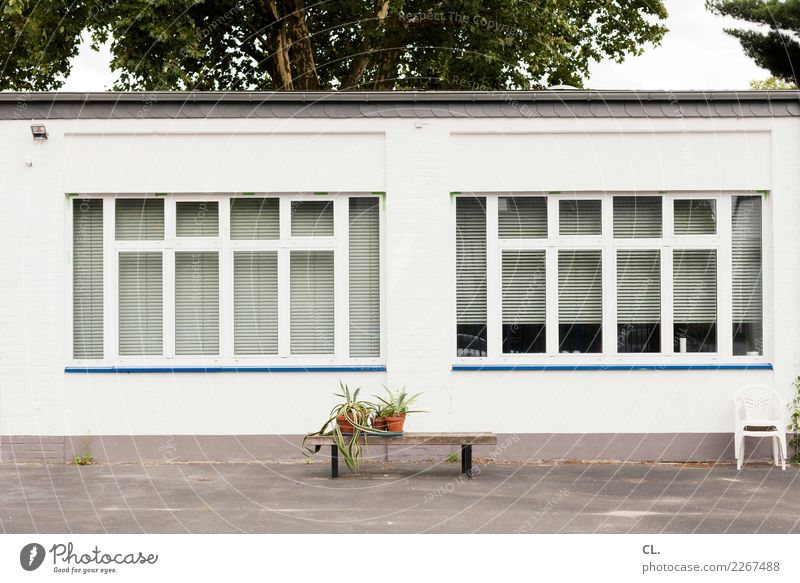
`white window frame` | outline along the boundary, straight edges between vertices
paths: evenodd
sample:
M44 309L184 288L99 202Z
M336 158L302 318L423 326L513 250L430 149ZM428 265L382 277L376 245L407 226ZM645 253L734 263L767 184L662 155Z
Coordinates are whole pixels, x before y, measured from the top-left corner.
M67 309L66 328L67 367L219 367L364 366L385 366L386 329L385 216L382 194L367 192L335 193L320 194L304 192L284 193L256 192L252 194L230 193L171 193L164 195L149 193L80 193L75 198L99 198L103 199L104 279L104 357L100 359L73 359L72 311ZM379 199L380 301L380 357L349 357L349 257L348 234L349 229L348 198L370 197ZM118 257L120 251L159 251L163 252L164 322L163 338L164 354L160 356L122 356L118 354ZM329 355L290 355L289 254L291 250L334 250L335 294L335 351ZM214 251L219 252L220 296L220 355L175 356L175 251L179 252ZM235 355L233 337L233 255L235 251L276 251L278 256L278 355ZM165 240L119 241L115 239L115 199L162 198L165 202ZM230 240L230 199L258 197L279 198L280 239L271 240ZM291 237L291 202L296 201L318 201L322 199L334 201L334 237ZM176 237L176 202L215 201L219 206L219 237ZM72 205L68 195L66 247L69 251L69 265L72 266ZM72 305L72 269L68 269L66 300Z
M485 197L487 233L487 357L452 357L456 365L558 366L563 365L690 365L753 364L770 363L771 347L771 279L770 273L771 253L766 236L771 219L769 199L762 199L763 348L763 354L758 356L734 356L732 352L731 229L731 200L733 196L763 196L757 191L691 191L668 193L650 191L522 192L460 192L457 196ZM602 290L603 296L602 353L562 354L558 352L558 253L560 249L577 250L602 250ZM713 249L717 251L717 351L712 353L680 353L673 350L673 279L672 253L673 249ZM661 353L620 353L617 349L617 308L616 259L618 250L661 250ZM544 250L546 254L546 353L502 353L502 253L506 250ZM498 239L498 197L547 197L548 239ZM657 196L662 198L662 238L613 238L613 196ZM602 199L602 235L559 235L559 200ZM674 201L683 199L715 199L717 227L714 235L674 235ZM457 356L456 313L453 309L452 354ZM453 203L451 215L452 241L456 241L455 207ZM455 290L455 267L452 282Z

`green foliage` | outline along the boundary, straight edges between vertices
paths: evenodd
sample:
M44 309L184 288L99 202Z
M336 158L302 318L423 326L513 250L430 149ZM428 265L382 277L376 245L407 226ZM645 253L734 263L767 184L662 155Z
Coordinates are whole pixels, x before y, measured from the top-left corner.
M447 464L448 463L454 463L458 462L459 458L458 454L454 453L451 453L446 459Z
M334 394L344 400L333 407L328 418L319 431L306 435L303 442L304 452L308 458L321 449L317 445L313 450L305 447L305 440L310 436L328 435L332 436L348 468L352 471L357 472L362 461L366 450L366 438L364 448L361 447L360 438L370 432L379 432L369 427L369 419L374 409L373 404L359 399L360 387L351 392L348 387L340 382L341 393ZM337 418L342 416L354 426L353 434L347 435L343 434L337 422Z
M667 30L661 22L668 16L662 0L533 0L444 0L434 3L421 0L337 0L333 2L305 2L301 0L47 0L6 0L0 12L0 47L6 57L0 81L0 89L51 89L59 87L70 70L69 59L76 54L82 35L88 35L95 47L110 40L113 70L118 76L115 90L194 90L482 89L493 90L537 88L558 84L583 85L591 62L609 58L619 62L629 55L640 54L646 44L659 42Z
M726 29L727 33L739 40L747 56L754 60L757 65L768 70L774 76L794 86L797 82L795 71L800 62L800 0L706 0L706 7L715 13L760 26L763 30L741 29Z
M387 394L386 398L380 397L374 397L379 400L378 409L379 413L378 416L383 417L390 417L402 415L409 413L419 411L412 411L408 408L417 400L421 392L411 396L406 393L405 389L394 391L384 387Z
M90 447L90 440L88 435L84 437L82 444L82 449L83 453L76 453L73 461L75 465L90 465L94 463L94 459L89 449Z
M790 459L790 463L800 463L800 376L794 381L795 394L792 400L789 404L790 422L787 426L787 430L793 434L789 441L789 446L793 448L793 453Z
M797 89L797 85L794 83L789 83L778 77L773 76L763 80L751 80L749 84L751 89L756 90L792 90Z

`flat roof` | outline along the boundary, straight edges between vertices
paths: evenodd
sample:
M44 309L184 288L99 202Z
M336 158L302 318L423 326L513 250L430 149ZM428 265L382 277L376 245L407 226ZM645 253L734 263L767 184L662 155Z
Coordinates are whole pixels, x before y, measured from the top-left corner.
M341 92L0 92L0 120L97 119L269 118L578 118L787 117L800 116L800 90L764 91L674 91L584 90L558 89L541 91L435 91Z

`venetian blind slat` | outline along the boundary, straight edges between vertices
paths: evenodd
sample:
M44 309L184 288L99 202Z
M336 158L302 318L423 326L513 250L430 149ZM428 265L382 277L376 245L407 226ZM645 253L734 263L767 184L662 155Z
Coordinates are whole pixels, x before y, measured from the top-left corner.
M217 237L219 234L219 210L217 201L185 201L187 202L176 202L176 235L179 237Z
M290 252L290 354L334 354L334 251L303 251L298 250Z
M478 324L485 325L487 321L486 262L486 199L481 197L458 196L456 200L457 243L456 247L457 255L457 324Z
M504 324L544 324L546 316L545 287L546 276L545 261L545 252L541 250L507 251L502 252L502 315Z
M279 239L279 198L231 198L230 203L230 228L232 240L272 240Z
M291 236L296 237L311 237L334 236L333 200L320 200L318 201L291 201Z
M735 323L761 323L763 310L762 287L762 205L761 198L757 196L736 196L732 202L732 299L733 319Z
M500 239L510 239L529 238L534 239L547 238L548 234L547 199L543 197L498 197L498 233Z
M119 257L119 353L124 356L163 355L163 285L162 256L161 252L120 252Z
M613 201L613 229L615 238L658 238L662 236L662 198L653 196L614 196Z
M712 199L699 199L695 200L687 199L674 200L674 229L675 235L712 235L716 233L716 201Z
M660 250L618 250L617 255L617 321L630 324L661 322L661 301Z
M559 303L559 324L580 324L602 323L602 256L600 251L582 250L560 250L558 255L559 281L558 299Z
M674 322L679 323L708 323L716 321L717 302L716 277L717 268L716 250L674 250L673 255L673 273L674 285L673 298Z
M219 254L215 252L175 252L175 355L219 355Z
M375 197L358 197L349 199L349 330L350 356L355 357L380 356L380 272L379 199Z
M600 235L602 232L602 201L591 199L589 200L563 200L559 201L559 231L560 235Z
M278 284L277 251L236 251L234 255L234 350L236 355L274 355L278 353Z
M97 359L103 357L104 349L103 258L103 199L73 199L73 358L78 359Z
M164 199L116 199L115 204L115 234L116 240L164 240Z

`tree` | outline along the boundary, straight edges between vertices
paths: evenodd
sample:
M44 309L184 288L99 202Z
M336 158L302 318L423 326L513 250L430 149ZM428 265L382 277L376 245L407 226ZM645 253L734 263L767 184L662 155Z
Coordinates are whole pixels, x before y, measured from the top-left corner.
M780 78L773 76L763 80L751 80L749 83L751 89L756 90L792 90L797 89L796 84L787 82Z
M754 60L757 65L770 71L771 74L793 85L797 83L796 65L800 65L800 0L707 0L706 7L716 14L731 17L767 28L769 30L735 29L726 29L726 32L739 40L747 56Z
M666 32L662 22L667 16L662 0L448 0L436 2L413 0L246 0L5 0L0 15L0 47L7 57L0 75L0 89L57 89L70 72L70 58L76 55L83 35L90 35L94 48L110 41L113 70L119 75L115 90L211 90L492 89L536 88L556 84L583 85L590 62L604 59L623 60L628 55L641 53L647 43L657 44Z

